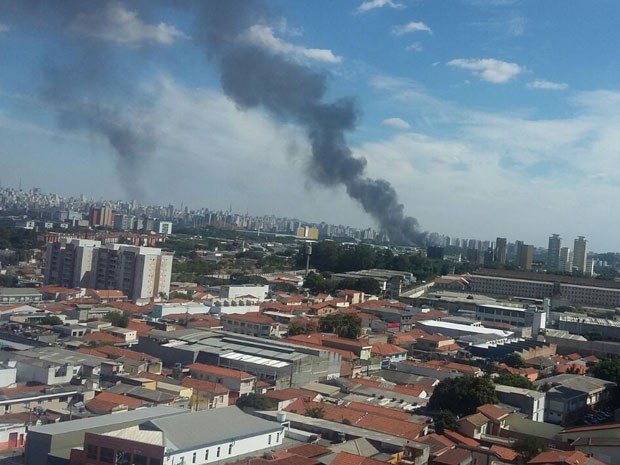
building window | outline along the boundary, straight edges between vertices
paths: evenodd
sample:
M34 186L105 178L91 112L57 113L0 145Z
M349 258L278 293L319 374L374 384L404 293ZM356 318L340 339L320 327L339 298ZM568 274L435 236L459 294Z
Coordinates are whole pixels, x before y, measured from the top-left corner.
M268 445L271 445L272 441L272 436L270 433L268 436Z
M276 435L276 442L279 442L280 440L280 432L277 432Z
M205 457L204 459L205 461L208 460L209 456L209 449L206 449L205 452Z
M136 465L147 465L147 457L143 455L134 454L133 457L133 464Z
M114 450L111 448L105 447L101 447L100 452L100 462L109 463L114 463Z
M195 451L192 456L192 463L196 463L197 454Z
M95 445L88 444L87 447L87 458L96 460L98 457L98 447Z
M232 442L230 445L229 443L228 454L230 455L232 454L233 444Z
M221 447L218 446L216 452L216 457L220 458L218 457L220 457L220 453Z

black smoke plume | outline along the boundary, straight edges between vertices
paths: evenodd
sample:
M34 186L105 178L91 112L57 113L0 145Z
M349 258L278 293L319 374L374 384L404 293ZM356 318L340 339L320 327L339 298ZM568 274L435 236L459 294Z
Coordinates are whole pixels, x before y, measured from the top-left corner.
M326 85L326 76L299 62L291 60L244 40L244 33L250 27L266 19L267 13L258 2L242 0L199 2L199 41L205 48L209 56L219 67L222 86L226 94L241 108L263 107L279 118L292 120L306 128L312 151L312 159L308 165L309 175L315 182L328 186L344 185L349 196L359 202L362 206L388 235L393 242L410 244L422 241L423 235L418 230L418 221L414 218L405 216L395 191L389 182L379 179L372 179L365 176L366 159L354 157L346 142L345 132L355 128L359 116L353 99L342 99L327 104L324 100Z
M349 196L358 202L395 243L409 244L422 242L425 236L419 232L417 220L405 216L396 192L388 181L366 177L366 159L354 157L346 142L345 133L356 128L358 113L354 100L347 98L325 103L327 76L302 63L272 52L247 40L246 30L257 24L269 24L270 13L258 0L203 0L171 1L138 0L128 3L128 8L147 16L159 7L183 9L196 16L196 41L218 67L224 92L241 108L264 108L277 118L292 121L306 129L313 153L307 167L309 177L319 184L332 187L343 185ZM72 129L84 130L105 138L118 154L120 180L132 196L140 198L138 169L157 145L156 129L148 115L148 97L143 96L128 69L142 64L124 61L117 53L117 45L104 40L71 36L71 23L80 14L95 18L111 2L99 0L20 0L0 3L0 18L9 18L29 27L53 27L63 32L64 42L47 46L63 48L63 62L48 63L42 67L40 96L57 114L62 125ZM148 52L138 56L148 59ZM142 108L143 114L134 114Z

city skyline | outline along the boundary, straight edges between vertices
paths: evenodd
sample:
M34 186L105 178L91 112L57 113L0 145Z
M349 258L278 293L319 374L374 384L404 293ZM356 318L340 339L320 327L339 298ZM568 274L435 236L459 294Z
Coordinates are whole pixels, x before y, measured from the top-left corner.
M146 205L123 199L98 199L88 198L85 194L63 197L56 193L47 193L36 187L20 190L0 187L0 212L15 213L19 210L51 214L52 210L56 212L52 217L56 217L63 209L67 218L78 212L87 224L102 212L92 212L104 206L109 208L107 225L96 219L92 225L112 227L123 230L140 229L129 227L118 228L117 224L124 224L125 219L137 220L142 217L144 223L148 217L153 225L146 230L157 230L159 223L172 225L171 219L187 226L187 216L200 215L214 215L214 224L218 224L221 218L245 218L252 221L247 225L250 231L267 232L273 228L280 233L285 233L280 229L284 224L289 226L288 232L292 234L300 227L326 227L335 231L335 236L346 236L345 232L370 233L370 237L361 237L361 239L374 239L380 236L380 231L372 228L357 228L348 224L317 223L298 217L281 217L274 214L266 214L258 215L251 211L239 212L232 209L214 209L205 205L194 209L181 205L168 204L164 205ZM520 244L529 247L533 247L537 253L547 250L547 263L554 260L549 251L553 239L561 244L564 239L569 246L557 249L558 244L552 247L557 250L558 265L566 265L566 269L561 267L554 271L569 271L572 265L574 245L579 239L585 239L586 245L589 240L582 235L572 239L553 233L548 237L548 246L542 241L529 245L518 238L499 237L495 238L482 237L474 238L457 235L451 236L438 231L429 232L427 246L438 246L446 247L450 245L466 249L474 249L484 251L489 248L494 251L495 261L502 264L506 262L507 245L514 246L518 262L518 249ZM592 250L586 246L585 256L590 252L594 254L617 253L612 250ZM274 223L262 224L264 220L272 220ZM11 193L22 197L17 200ZM562 253L569 255L562 258ZM323 234L320 239L327 238ZM449 239L451 244L445 243Z
M601 2L595 8L581 0L565 12L560 1L534 2L454 0L450 17L434 2L359 2L266 2L273 12L246 30L244 38L276 55L329 76L326 103L353 96L359 111L356 129L345 133L354 157L367 159L366 176L388 180L395 188L406 214L418 218L422 230L462 237L509 237L540 245L552 231L569 241L583 234L596 251L619 250L614 232L619 227L606 205L619 191L613 181L617 172L618 74L620 67L611 48L617 34L613 20L620 8L615 2ZM234 209L365 228L378 226L338 185L325 186L308 176L309 147L303 127L289 119L283 123L261 108L242 109L224 95L215 66L196 44L193 19L189 11L160 7L148 9L134 2L105 2L73 9L15 11L19 6L5 4L0 11L0 41L6 49L23 51L2 57L6 71L0 79L0 156L3 165L2 186L17 186L18 180L63 194L84 191L96 197L137 197L144 202ZM90 76L112 102L127 99L118 119L152 134L153 145L124 163L103 134L79 118L89 92L60 101L50 98L45 64L65 71L79 63L76 45L80 40L98 48L118 66L106 79Z

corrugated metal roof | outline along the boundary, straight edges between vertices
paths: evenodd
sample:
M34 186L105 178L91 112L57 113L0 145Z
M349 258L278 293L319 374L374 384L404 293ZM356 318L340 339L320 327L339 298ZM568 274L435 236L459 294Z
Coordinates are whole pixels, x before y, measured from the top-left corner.
M168 415L173 416L188 412L184 409L164 406L141 409L112 415L105 415L89 418L75 420L33 427L30 431L44 434L53 435L69 433L80 431L86 431L98 428L142 420L147 421L151 419Z
M231 442L245 437L281 431L283 427L278 422L262 419L245 413L236 406L192 412L188 412L183 415L172 416L150 421L149 424L163 432L165 440L167 451L187 450L227 441Z

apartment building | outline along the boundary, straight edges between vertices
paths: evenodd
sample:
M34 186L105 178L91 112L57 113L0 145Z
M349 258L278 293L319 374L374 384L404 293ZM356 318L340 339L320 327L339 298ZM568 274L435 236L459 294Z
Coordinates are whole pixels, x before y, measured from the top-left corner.
M102 246L100 241L81 239L63 239L47 246L45 267L45 283L58 285L70 288L81 287L108 290L119 290L131 300L136 301L149 300L160 295L169 293L173 253L164 252L158 248L113 244L106 244Z

